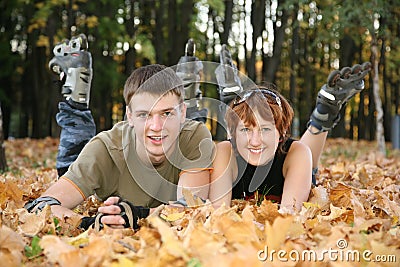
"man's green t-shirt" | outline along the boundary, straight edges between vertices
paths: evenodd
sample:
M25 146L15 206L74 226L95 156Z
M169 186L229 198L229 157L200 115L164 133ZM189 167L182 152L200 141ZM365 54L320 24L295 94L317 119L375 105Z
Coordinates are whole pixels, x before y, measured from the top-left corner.
M179 134L179 139L173 152L162 164L156 167L152 166L146 166L138 157L136 150L135 128L130 127L126 121L116 124L111 130L102 132L93 138L83 149L76 160L70 167L63 177L74 183L85 198L94 195L103 200L111 196L119 196L130 201L136 205L154 207L172 200L176 200L177 186L180 172L184 170L210 168L213 160L214 146L210 132L203 123L186 119Z

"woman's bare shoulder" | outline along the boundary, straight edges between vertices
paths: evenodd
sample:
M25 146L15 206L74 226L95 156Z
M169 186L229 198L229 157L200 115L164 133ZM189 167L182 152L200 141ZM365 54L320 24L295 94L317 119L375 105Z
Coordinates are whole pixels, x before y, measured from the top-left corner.
M233 151L231 143L228 141L221 141L223 142L218 142L216 145L216 151L217 151L215 160L219 162L229 160L233 154Z
M231 141L223 141L219 142L216 144L217 148L218 149L230 151L232 150L232 146L230 142Z

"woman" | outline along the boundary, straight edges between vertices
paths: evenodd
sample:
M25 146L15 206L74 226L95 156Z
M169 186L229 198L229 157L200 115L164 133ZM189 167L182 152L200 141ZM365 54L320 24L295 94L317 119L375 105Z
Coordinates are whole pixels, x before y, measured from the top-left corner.
M280 203L280 211L285 212L292 212L301 210L302 203L308 199L312 183L315 183L315 175L323 148L327 137L328 131L334 127L340 119L340 110L354 95L364 89L364 83L363 79L371 69L371 64L367 62L361 65L357 64L350 68L345 66L341 71L335 70L329 75L327 84L323 85L318 94L315 108L310 118L307 129L299 141L289 138L290 128L293 116L293 110L287 100L275 90L275 86L271 84L244 91L231 102L225 116L229 140L217 143L217 152L213 165L214 170L211 176L209 198L215 207L224 204L229 207L232 199L266 198Z
M223 203L229 207L231 199L248 198L267 196L265 198L282 203L280 208L294 209L300 209L303 202L307 200L311 187L312 167L312 156L310 148L306 145L289 137L290 127L293 116L293 110L287 100L282 96L271 86L260 86L255 89L247 91L237 97L230 105L225 117L230 140L217 143L217 154L214 161L214 170L211 178L210 199L217 207Z

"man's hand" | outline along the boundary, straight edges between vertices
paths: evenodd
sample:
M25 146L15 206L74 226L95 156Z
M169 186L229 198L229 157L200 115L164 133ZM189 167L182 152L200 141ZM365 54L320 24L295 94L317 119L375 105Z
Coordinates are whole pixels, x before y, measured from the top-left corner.
M101 221L102 224L106 224L111 227L114 228L124 228L125 221L120 214L121 213L121 209L118 205L118 203L120 199L119 197L109 197L108 199L103 202L105 206L99 207L98 212L103 214L103 218L102 216Z
M97 230L101 230L105 224L112 228L127 228L131 227L134 229L139 229L138 219L142 218L146 218L150 213L150 209L140 206L136 206L129 202L119 197L109 197L104 203L105 206L99 207L98 214L94 217L86 217L82 219L81 228L88 229L89 227L93 227Z

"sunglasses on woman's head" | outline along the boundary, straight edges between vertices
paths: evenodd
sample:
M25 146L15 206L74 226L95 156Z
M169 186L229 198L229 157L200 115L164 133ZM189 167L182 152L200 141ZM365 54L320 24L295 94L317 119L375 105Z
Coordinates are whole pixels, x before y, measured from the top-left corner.
M267 89L252 89L254 90L249 90L244 92L242 95L238 95L233 102L233 107L234 107L244 102L249 99L252 95L259 93L263 94L264 97L268 99L271 99L272 96L272 98L278 106L282 109L282 106L280 97L272 91L271 91Z

